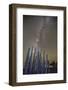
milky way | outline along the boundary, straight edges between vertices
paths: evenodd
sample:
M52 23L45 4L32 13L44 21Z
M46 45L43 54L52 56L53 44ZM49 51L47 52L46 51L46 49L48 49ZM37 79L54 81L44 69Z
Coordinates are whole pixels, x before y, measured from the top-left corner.
M57 58L57 17L49 16L36 16L24 15L23 18L23 61L25 62L26 57L28 48L34 47L34 48L38 47L44 49L45 49L46 53L47 54L48 54L49 61L55 60L56 62Z

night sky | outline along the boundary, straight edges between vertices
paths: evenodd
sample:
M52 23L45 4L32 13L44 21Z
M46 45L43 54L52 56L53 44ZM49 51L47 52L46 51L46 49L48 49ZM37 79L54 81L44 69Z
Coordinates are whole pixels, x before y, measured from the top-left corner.
M25 62L28 49L29 48L34 47L34 48L38 47L44 49L45 49L46 54L48 54L48 58L50 62L51 61L55 60L56 62L57 58L57 17L51 16L35 16L27 15L23 15L23 61Z

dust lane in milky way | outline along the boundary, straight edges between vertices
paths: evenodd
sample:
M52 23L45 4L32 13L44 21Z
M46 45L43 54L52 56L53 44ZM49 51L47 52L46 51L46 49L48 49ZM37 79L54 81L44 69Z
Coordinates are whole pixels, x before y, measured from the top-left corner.
M29 48L34 47L34 48L38 47L44 49L45 49L45 50L48 55L48 57L50 62L54 60L56 61L57 59L57 17L53 16L35 16L27 15L23 15L23 52L24 50L23 55L23 61L25 62L28 49Z

